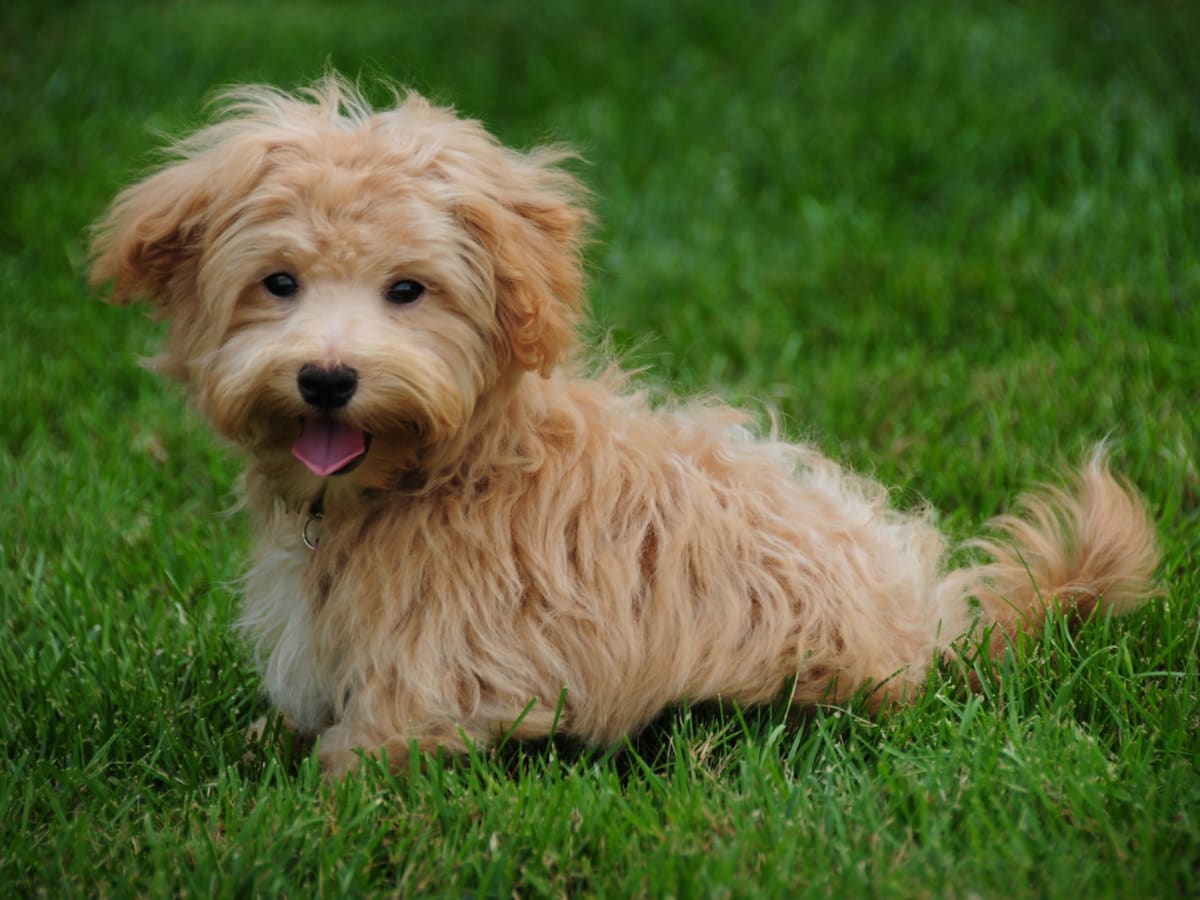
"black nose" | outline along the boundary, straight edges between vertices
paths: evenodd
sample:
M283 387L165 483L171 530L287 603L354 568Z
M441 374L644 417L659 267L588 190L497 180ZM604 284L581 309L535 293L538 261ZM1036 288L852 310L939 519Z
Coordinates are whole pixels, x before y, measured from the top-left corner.
M307 363L298 371L297 382L300 393L306 403L324 412L345 406L356 392L358 379L357 372L352 368L341 365L327 368Z

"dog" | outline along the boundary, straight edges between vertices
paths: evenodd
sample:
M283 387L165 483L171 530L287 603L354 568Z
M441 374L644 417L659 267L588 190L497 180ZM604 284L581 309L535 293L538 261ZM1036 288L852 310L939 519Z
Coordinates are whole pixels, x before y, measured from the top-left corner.
M636 732L671 704L709 700L758 705L788 695L795 705L841 704L858 695L874 715L913 699L936 661L972 653L999 654L1019 633L1037 633L1047 614L1127 613L1154 594L1155 529L1136 491L1110 473L1102 446L1063 488L1043 488L974 543L978 562L953 569L931 512L893 509L883 486L845 470L811 446L753 432L746 414L708 402L652 402L615 368L597 377L577 339L584 308L583 247L590 218L587 192L565 166L573 154L561 147L507 150L479 124L397 89L390 107L376 112L353 83L331 73L296 93L258 85L231 89L214 121L177 143L161 168L119 194L92 232L91 279L119 304L144 298L169 322L156 369L180 381L215 430L247 451L244 491L258 545L245 581L241 626L253 646L267 695L299 737L314 738L324 771L336 778L377 753L401 770L413 749L454 753L508 736L534 740L554 732L604 746Z

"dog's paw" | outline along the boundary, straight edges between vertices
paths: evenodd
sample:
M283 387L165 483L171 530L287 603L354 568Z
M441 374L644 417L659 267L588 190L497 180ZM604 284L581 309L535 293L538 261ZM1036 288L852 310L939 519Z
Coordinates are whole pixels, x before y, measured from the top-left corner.
M424 747L419 740L407 741L399 738L380 742L365 735L351 733L344 727L340 726L329 729L321 735L316 746L316 752L325 778L330 781L338 781L345 777L373 767L377 763L383 764L394 776L407 772L413 751L417 751L418 758L423 760L428 750L438 754L447 748L439 747L439 742L429 741Z
M298 733L290 719L286 716L271 715L261 717L254 721L245 732L246 748L243 759L250 762L260 756L264 748L272 746L284 754L294 757L305 756L312 748L312 740Z
M268 716L262 716L252 723L246 731L245 736L247 745L254 745L263 743L265 738L269 722Z

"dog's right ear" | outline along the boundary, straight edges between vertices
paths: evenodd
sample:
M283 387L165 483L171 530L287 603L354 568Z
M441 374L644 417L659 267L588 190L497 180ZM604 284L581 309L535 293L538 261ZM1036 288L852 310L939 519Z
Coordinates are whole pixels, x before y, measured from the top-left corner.
M206 221L213 201L209 168L197 159L186 159L170 165L120 193L105 216L93 226L90 255L91 261L90 280L94 288L112 282L111 303L124 304L138 298L148 299L162 309L193 291Z

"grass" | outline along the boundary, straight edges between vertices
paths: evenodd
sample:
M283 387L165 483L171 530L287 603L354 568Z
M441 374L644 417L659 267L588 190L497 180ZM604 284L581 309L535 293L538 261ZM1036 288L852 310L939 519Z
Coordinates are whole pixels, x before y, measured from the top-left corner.
M1200 12L1184 2L778 3L553 3L532 12L515 3L167 3L142 5L85 0L60 7L17 0L0 11L0 115L7 136L0 144L0 600L10 636L0 645L0 881L11 895L592 894L602 895L1171 896L1192 892L1200 867L1200 685L1197 618L1200 589L1200 114ZM248 79L298 85L329 63L351 73L385 73L483 120L511 145L561 138L582 148L601 223L589 255L594 316L626 356L665 385L778 409L789 431L898 486L899 502L933 501L953 535L967 536L1017 492L1108 435L1161 525L1164 598L1126 621L1047 626L1045 640L984 673L981 694L938 675L913 707L881 723L831 709L787 725L783 710L679 710L624 747L515 746L393 776L378 767L335 788L323 785L313 761L270 750L247 756L242 732L264 708L246 651L229 632L247 525L230 508L239 461L210 437L176 392L133 364L155 346L156 325L91 300L84 283L85 227L151 159L161 133L187 130L215 86Z

